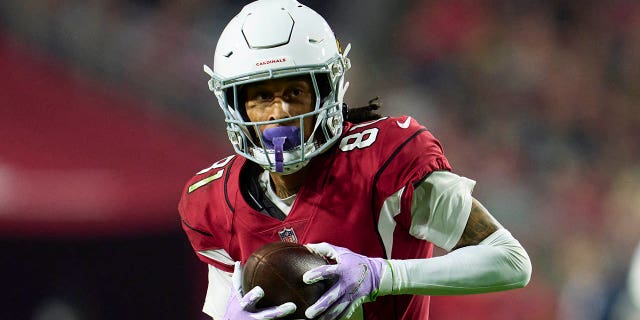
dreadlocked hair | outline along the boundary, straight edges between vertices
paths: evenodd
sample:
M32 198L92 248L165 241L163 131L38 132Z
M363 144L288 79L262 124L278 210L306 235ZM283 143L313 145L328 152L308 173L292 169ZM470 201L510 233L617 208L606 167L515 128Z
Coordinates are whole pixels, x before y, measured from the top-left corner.
M381 103L379 103L379 97L376 97L368 101L368 105L351 109L345 106L345 120L355 124L375 120L382 118L382 116L375 111L381 108Z

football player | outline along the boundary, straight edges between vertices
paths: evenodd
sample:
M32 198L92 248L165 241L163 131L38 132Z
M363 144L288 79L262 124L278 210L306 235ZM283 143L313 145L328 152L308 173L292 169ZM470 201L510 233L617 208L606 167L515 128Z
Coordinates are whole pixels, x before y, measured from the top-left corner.
M229 23L221 34L215 51L213 69L205 66L205 72L210 75L209 88L215 95L224 114L228 136L236 154L215 162L195 175L186 185L179 207L183 227L197 255L209 268L209 283L203 311L216 319L277 319L292 313L298 307L291 303L256 311L253 307L265 293L257 286L243 295L240 287L241 265L254 250L269 242L288 241L306 244L309 249L337 262L308 271L303 280L309 284L329 277L338 281L314 304L305 310L307 318L334 319L428 319L430 295L454 295L498 291L524 287L530 279L531 263L524 248L472 195L475 181L453 173L439 141L411 116L381 116L374 112L378 106L373 102L367 107L350 110L342 103L348 85L344 75L350 67L347 46L343 52L327 22L316 12L294 0L260 0L247 5ZM433 245L448 251L444 256L432 257Z

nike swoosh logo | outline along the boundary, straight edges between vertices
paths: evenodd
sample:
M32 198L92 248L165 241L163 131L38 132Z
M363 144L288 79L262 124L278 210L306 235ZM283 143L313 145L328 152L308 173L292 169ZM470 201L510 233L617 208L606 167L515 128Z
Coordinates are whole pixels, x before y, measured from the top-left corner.
M408 116L405 121L401 122L397 121L396 122L399 127L404 129L408 128L410 123L411 118L412 117Z

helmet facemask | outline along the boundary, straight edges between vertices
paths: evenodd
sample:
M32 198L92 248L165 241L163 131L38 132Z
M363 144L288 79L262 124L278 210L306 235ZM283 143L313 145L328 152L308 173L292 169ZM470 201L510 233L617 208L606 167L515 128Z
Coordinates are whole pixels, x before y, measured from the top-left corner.
M268 73L223 80L218 78L206 65L204 70L213 77L210 81L210 89L214 92L225 115L226 127L229 139L237 153L258 164L267 170L287 175L296 172L308 164L309 160L327 150L337 141L342 132L343 115L342 110L342 96L348 85L344 83L344 71L349 67L347 58L340 57L326 66L316 66L289 68L278 70L272 70ZM315 99L312 112L277 120L254 122L248 120L241 91L243 85L277 78L301 76L308 75L311 81ZM285 123L297 123L299 137L291 138L291 132L281 135L287 139L283 145L274 145L273 139L261 133L260 127L266 125L281 125ZM310 135L305 139L305 121L312 117L313 129Z

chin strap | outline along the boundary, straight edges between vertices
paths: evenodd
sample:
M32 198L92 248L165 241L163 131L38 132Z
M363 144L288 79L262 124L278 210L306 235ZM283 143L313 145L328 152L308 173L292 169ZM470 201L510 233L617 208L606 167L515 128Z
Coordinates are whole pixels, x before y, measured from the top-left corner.
M273 140L275 154L276 172L283 172L284 170L284 163L283 149L286 138L287 137L274 137Z

